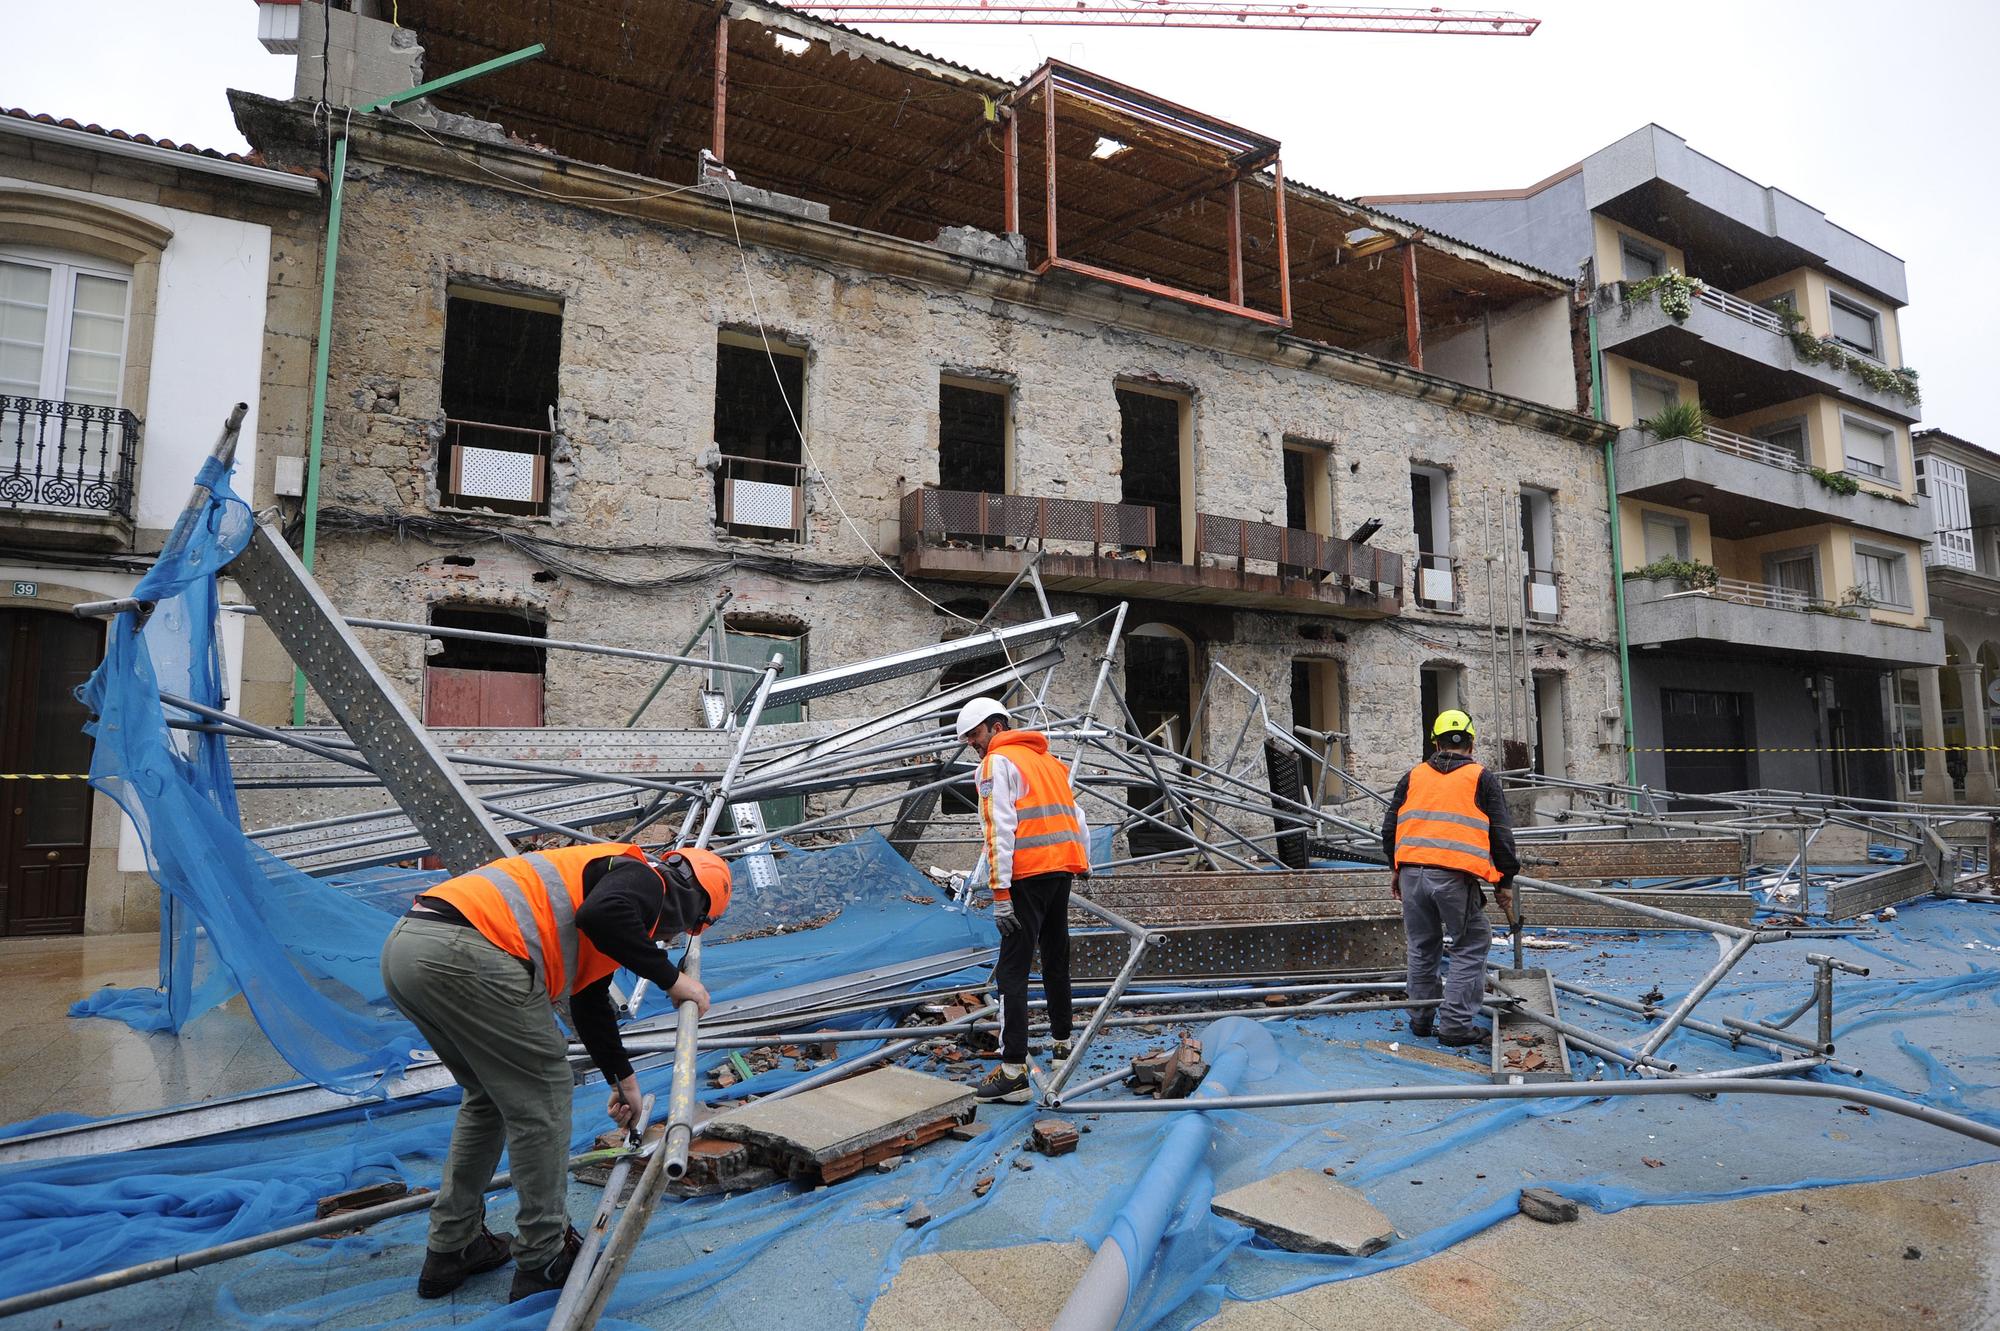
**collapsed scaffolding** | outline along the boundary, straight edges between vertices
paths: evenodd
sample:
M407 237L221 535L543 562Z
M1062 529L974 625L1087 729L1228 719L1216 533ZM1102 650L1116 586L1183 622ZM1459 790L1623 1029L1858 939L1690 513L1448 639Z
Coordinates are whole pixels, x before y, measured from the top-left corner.
M431 733L418 725L352 630L510 641L509 635L340 617L273 527L257 523L229 568L341 725L275 730L240 720L219 705L162 688L157 701L171 730L226 744L237 790L388 795L391 805L258 827L248 838L276 860L323 877L379 871L430 856L453 872L514 852L518 838L630 839L675 825L669 844L704 843L735 858L753 904L804 846L880 838L906 858L954 844L937 802L974 776L947 718L967 698L996 694L1062 752L1100 832L1088 893L1077 896L1078 972L1104 981L1066 1060L1035 1076L1039 1104L1098 1113L1411 1099L1412 1088L1360 1088L1275 1098L1211 1093L1187 1101L1102 1098L1131 1068L1077 1082L1086 1055L1107 1030L1158 1019L1120 1009L1176 1010L1185 1021L1316 1016L1403 1008L1399 924L1390 910L1376 824L1387 798L1330 759L1328 737L1281 726L1261 693L1220 665L1212 669L1180 745L1145 734L1113 677L1127 610L1121 603L1090 619L1052 611L1031 560L982 621L956 640L794 677L726 661L714 634L705 657L536 638L535 647L635 658L696 674L706 729ZM1511 923L1513 966L1493 965L1487 1007L1495 1020L1487 1084L1430 1089L1435 1098L1751 1092L1843 1097L2000 1143L1992 1127L1922 1105L1828 1082L1771 1079L1862 1070L1834 1057L1834 976L1868 972L1828 953L1809 954L1810 990L1782 1020L1701 1022L1694 1010L1760 943L1856 933L1840 924L1927 894L1992 901L1992 814L1773 791L1691 795L1509 774L1519 801L1548 806L1547 821L1522 826L1524 910ZM630 1206L603 1214L555 1325L591 1324L667 1184L685 1173L695 1131L697 1054L783 1043L878 1043L883 1031L837 1024L860 1015L917 1013L965 990L934 983L991 958L991 947L964 947L717 1005L697 1024L691 1007L645 1018L639 990L626 997L628 1043L641 1067L673 1065L665 1145L648 1156ZM1544 928L1691 929L1718 941L1719 960L1674 1005L1557 980L1524 964L1529 923ZM209 1105L26 1135L0 1144L0 1164L182 1141L298 1119L353 1101L339 1090L310 1084ZM908 1054L931 1039L994 1029L989 995L975 1009L826 1065L761 1100L799 1094ZM766 724L768 707L930 676L912 701L858 719ZM1662 1048L1678 1030L1771 1056L1762 1064L1683 1076ZM449 1088L443 1068L417 1052L373 1089L394 1102ZM164 1273L151 1263L0 1303L0 1316ZM1087 696L1066 706L1051 694L1066 652L1102 633ZM1560 995L1650 1023L1636 1042L1619 1041L1563 1015ZM192 531L225 493L233 422L182 521ZM1243 716L1226 753L1196 756L1201 719L1234 706ZM138 632L154 607L135 600L84 607ZM796 821L767 827L760 805L795 794L813 801ZM1531 1069L1511 1058L1525 1028L1546 1032L1548 1056ZM973 910L978 869L953 877L951 911ZM1598 1062L1588 1079L1572 1067L1572 1047ZM218 1259L213 1251L183 1256L172 1269ZM1019 604L1032 618L989 628ZM301 1237L296 1227L266 1236L271 1247ZM1641 1080L1606 1081L1606 1063ZM729 677L756 681L730 700ZM1815 1012L1811 1036L1792 1029Z

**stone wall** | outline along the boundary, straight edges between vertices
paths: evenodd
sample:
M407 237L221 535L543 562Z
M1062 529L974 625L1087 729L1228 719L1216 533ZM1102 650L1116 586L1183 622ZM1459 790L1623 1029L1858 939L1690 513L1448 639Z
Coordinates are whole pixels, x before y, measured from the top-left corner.
M1328 351L1245 330L1223 317L1012 277L1001 296L984 277L956 283L908 243L873 237L880 264L852 262L862 243L851 229L739 217L752 242L739 251L726 205L683 197L674 223L526 197L464 177L358 159L347 190L322 495L328 509L382 518L465 520L512 536L603 548L559 551L565 562L643 586L611 586L490 542L456 551L363 528L331 511L320 540L321 575L349 613L420 621L443 599L528 607L547 617L552 635L674 651L723 585L736 594L730 611L809 627L809 666L828 666L940 639L955 623L931 603L990 598L992 589L932 582L912 591L888 576L878 557L895 558L901 495L936 480L939 375L975 375L1011 384L1017 493L1112 501L1120 498L1118 384L1169 387L1192 403L1195 509L1283 524L1282 444L1294 437L1332 449L1337 531L1380 517L1379 543L1413 554L1408 468L1415 461L1450 470L1454 524L1468 559L1478 554L1484 514L1525 483L1554 490L1565 609L1556 631L1532 634L1537 666L1565 673L1571 774L1597 780L1614 774L1616 750L1599 746L1598 714L1616 705L1602 462L1586 422ZM564 316L553 512L546 520L446 513L435 506L446 289L453 283L495 284L558 297ZM1181 613L1135 602L1130 625L1157 619L1194 631L1204 656L1266 693L1273 720L1288 724L1291 659L1324 656L1345 663L1356 775L1385 785L1418 756L1418 666L1460 663L1474 712L1485 708L1489 654L1485 582L1473 577L1463 613L1374 623L1208 606ZM710 473L717 336L761 328L806 352L806 445L829 483L813 485L804 546L728 537L714 525ZM640 664L552 652L545 700L549 724L619 725L656 673ZM1241 729L1247 695L1225 689L1209 708L1204 750L1226 751ZM420 639L368 638L415 703L423 666ZM909 700L907 681L815 703L846 715ZM649 724L697 723L691 689L678 685L648 715ZM1092 666L1079 645L1054 693L1082 701ZM1102 602L1056 596L1056 608L1096 612Z

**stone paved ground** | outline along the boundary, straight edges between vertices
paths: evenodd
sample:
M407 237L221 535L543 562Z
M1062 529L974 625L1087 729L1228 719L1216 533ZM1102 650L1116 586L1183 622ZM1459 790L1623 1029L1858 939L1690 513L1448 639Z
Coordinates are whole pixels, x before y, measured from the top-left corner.
M1596 1331L1613 1328L1702 1328L1709 1331L1908 1327L1984 1331L2000 1326L2000 1163L1901 1181L1779 1193L1719 1203L1632 1208L1610 1216L1585 1210L1577 1223L1551 1227L1518 1216L1434 1257L1381 1274L1328 1284L1277 1299L1226 1305L1204 1331ZM1026 1331L1047 1326L1089 1257L1081 1244L1039 1244L1010 1249L930 1254L911 1259L871 1311L866 1331Z
M227 1095L298 1079L261 1033L240 997L192 1022L184 1033L140 1033L115 1020L67 1018L68 1006L100 985L152 985L157 979L158 937L151 934L0 940L0 1124L60 1111L102 1117Z

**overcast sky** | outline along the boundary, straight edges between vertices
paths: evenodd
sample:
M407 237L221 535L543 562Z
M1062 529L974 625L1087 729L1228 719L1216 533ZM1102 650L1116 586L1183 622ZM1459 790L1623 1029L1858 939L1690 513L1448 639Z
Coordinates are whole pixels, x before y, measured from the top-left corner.
M2000 269L1995 220L2000 216L1999 5L1987 0L1737 0L1526 0L1519 11L1545 20L1530 39L997 27L900 27L883 31L897 40L1004 76L1019 76L1053 55L1282 140L1289 175L1344 195L1516 187L1534 182L1650 121L1757 181L1778 186L1906 262L1911 305L1902 315L1904 358L1922 374L1925 422L2000 450L2000 413L1984 348L1992 348ZM222 94L230 86L289 95L292 59L262 51L252 0L0 0L0 104L226 149L242 149Z

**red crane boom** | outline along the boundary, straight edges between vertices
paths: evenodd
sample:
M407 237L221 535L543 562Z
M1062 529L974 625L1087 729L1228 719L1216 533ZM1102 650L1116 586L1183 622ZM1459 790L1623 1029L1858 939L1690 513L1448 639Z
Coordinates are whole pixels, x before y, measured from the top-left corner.
M1211 0L1070 0L1065 4L1052 0L918 0L914 3L885 3L880 0L795 0L790 8L851 24L1005 24L1353 32L1432 35L1530 36L1541 21L1509 12L1431 8L1360 8L1291 3L1216 3Z

